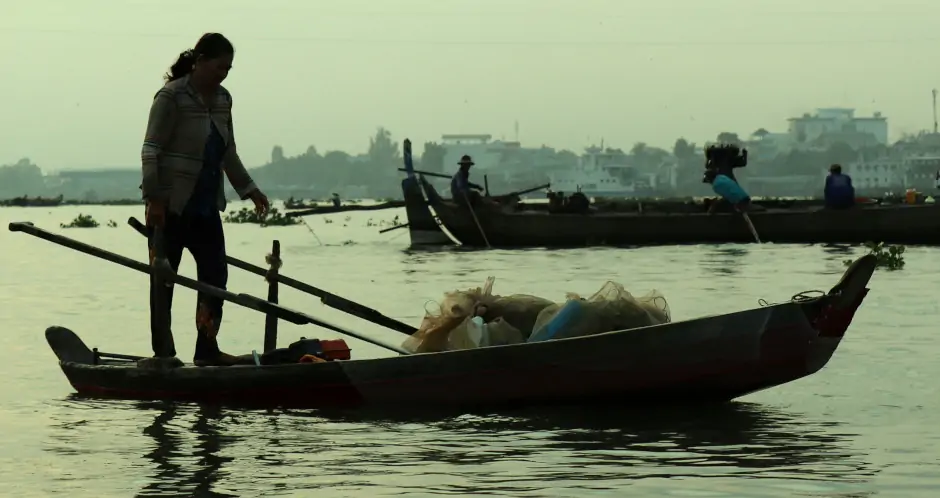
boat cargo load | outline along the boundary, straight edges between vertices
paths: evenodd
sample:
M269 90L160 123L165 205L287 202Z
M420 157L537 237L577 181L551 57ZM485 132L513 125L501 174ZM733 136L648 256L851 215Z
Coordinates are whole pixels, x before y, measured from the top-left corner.
M670 309L664 296L655 290L636 298L619 283L609 281L587 299L570 292L562 303L541 297L523 294L501 296L491 293L495 277L488 277L483 287L446 292L442 301L426 313L419 329L403 342L402 348L414 353L437 352L578 337L663 324L671 321Z

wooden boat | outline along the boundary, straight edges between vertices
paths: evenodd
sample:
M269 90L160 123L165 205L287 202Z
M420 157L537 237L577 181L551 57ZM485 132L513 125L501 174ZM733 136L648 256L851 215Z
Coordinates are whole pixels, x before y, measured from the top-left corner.
M453 246L454 242L440 229L439 223L429 209L414 169L412 156L411 143L409 139L405 139L403 146L403 158L404 168L400 168L406 172L406 177L402 180L401 185L405 207L411 248L430 247Z
M819 371L831 358L868 291L867 285L878 262L869 254L855 261L831 290L814 297L805 292L784 303L727 314L584 337L437 353L405 354L395 357L300 363L289 355L273 355L287 363L271 360L254 364L220 367L179 366L162 368L140 366L142 357L105 353L89 349L75 333L61 326L48 327L45 336L71 386L81 395L130 399L165 399L249 406L321 407L325 406L468 407L557 403L721 402L792 381ZM335 330L341 329L269 302L243 294L234 294L175 275L174 283L214 294L237 304L279 316L297 323L313 323ZM147 273L154 271L149 266L25 224L11 225L11 230L25 232ZM348 330L344 334L382 344ZM265 342L274 341L266 329Z
M629 213L617 212L559 213L520 211L483 205L475 207L472 212L463 205L442 198L430 183L422 178L422 185L431 207L446 230L464 246L513 248L524 247L579 247L595 245L651 245L717 243L746 243L754 240L743 217L733 212L706 213L638 212ZM863 243L872 241L893 244L940 244L940 204L891 205L871 204L844 210L832 210L821 207L810 207L753 211L748 214L763 242L790 243Z

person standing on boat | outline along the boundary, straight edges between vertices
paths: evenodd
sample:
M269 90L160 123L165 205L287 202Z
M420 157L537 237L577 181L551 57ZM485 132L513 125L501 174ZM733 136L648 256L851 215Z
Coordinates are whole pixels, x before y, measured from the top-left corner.
M178 270L184 247L188 249L196 263L199 282L226 289L228 275L221 214L226 205L222 177L224 172L241 199L252 199L258 214L265 215L270 207L268 199L257 187L238 156L233 129L232 96L221 84L231 70L234 54L233 44L220 33L207 33L202 36L193 49L183 52L165 77L166 83L155 95L150 111L142 151L142 196L146 203L147 228L162 227L167 258L174 271ZM220 352L216 338L222 317L222 300L199 293L196 315L197 336L194 358L195 364L222 364L233 361L233 357ZM167 292L165 303L172 302L172 287L155 286L151 277L151 324L156 357L176 357L176 352L171 341L168 348L158 346L157 313L170 311L155 309L155 292ZM152 264L154 256L152 239L150 245Z
M739 212L743 212L749 209L751 205L751 198L738 182L734 175L733 170L738 167L744 167L747 163L747 149L740 149L734 145L714 145L706 148L706 170L702 181L711 184L714 192L720 196L719 200L712 202L707 213L712 215L721 206L721 200L728 202Z
M463 155L461 159L458 163L459 167L458 171L454 174L451 180L451 194L454 202L468 202L472 205L478 204L480 199L480 195L478 191L484 191L483 187L469 181L470 168L475 164L469 155Z
M825 207L832 209L844 209L851 208L855 203L855 193L850 176L842 173L842 167L838 164L834 164L830 166L830 173L826 178L824 190Z

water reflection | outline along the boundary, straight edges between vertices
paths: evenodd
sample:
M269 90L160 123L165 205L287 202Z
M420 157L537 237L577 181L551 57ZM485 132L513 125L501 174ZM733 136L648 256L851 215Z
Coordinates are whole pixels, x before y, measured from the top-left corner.
M745 247L739 247L720 245L714 246L698 246L705 249L705 253L701 261L702 267L707 271L722 276L734 275L738 273L743 261L744 257L748 255L750 250Z
M858 245L846 244L823 244L822 249L824 254L823 259L826 263L826 269L819 273L838 275L843 274L847 266L844 262L851 261L856 259L855 251Z
M714 407L642 410L615 407L526 409L455 416L364 411L223 410L211 407L165 403L101 403L92 407L102 414L89 419L88 425L114 426L124 419L151 442L139 454L135 478L143 468L147 481L137 496L196 496L221 497L301 492L358 490L356 495L373 496L406 492L515 495L562 489L620 490L632 483L649 478L739 478L826 482L839 487L863 485L878 471L851 447L853 437L838 422L813 420L798 414L749 403L735 403ZM55 439L69 439L64 423ZM85 426L82 430L102 433L107 428ZM142 416L150 420L147 424L136 425ZM65 445L77 449L80 441Z
M389 453L369 452L366 461L348 461L348 465L366 465L370 467L401 465L409 461L419 465L434 462L460 466L550 460L561 454L590 465L590 469L571 461L540 473L540 479L560 480L603 479L614 473L621 479L636 479L648 477L701 477L705 467L711 468L709 476L781 477L782 473L792 478L850 482L865 481L876 472L849 448L852 435L839 433L839 423L807 420L795 415L749 403L735 403L727 405L692 409L662 409L641 412L619 408L586 411L582 408L560 409L538 409L454 417L440 420L433 417L372 415L366 412L340 413L292 413L287 420L296 425L310 427L309 416L344 424L365 424L396 434L392 442L407 433L424 441L414 451Z
M842 261L846 259L850 259L853 253L855 248L853 245L837 244L826 244L821 247L826 254L825 259L832 261Z
M153 462L155 471L149 482L137 496L186 497L194 496L207 497L234 497L239 496L215 490L223 465L233 461L235 457L224 457L219 454L226 440L236 440L231 436L222 436L218 426L222 419L221 408L200 405L195 412L195 421L189 430L182 428L174 429L174 422L181 414L180 409L175 403L140 403L137 408L158 411L152 422L142 433L153 439L155 447L143 457ZM188 456L183 449L185 438L181 430L195 436L196 444ZM178 463L187 461L194 462L188 466Z

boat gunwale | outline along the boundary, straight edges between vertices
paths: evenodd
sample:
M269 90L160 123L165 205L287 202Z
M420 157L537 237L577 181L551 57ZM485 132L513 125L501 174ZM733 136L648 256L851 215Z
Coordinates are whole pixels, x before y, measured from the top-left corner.
M494 209L478 208L476 212L482 222L488 222L497 221L502 218L550 217L555 218L581 218L585 217L607 219L621 218L692 217L721 217L740 216L738 212L665 212L652 210L648 211L598 211L579 213L569 213L563 212L553 213L543 210L530 210L508 211ZM919 204L913 205L899 204L868 206L857 206L850 209L840 210L828 209L822 206L787 208L775 208L760 210L748 211L748 215L753 218L762 218L770 216L789 216L826 213L834 215L856 215L861 211L876 211L910 209L940 209L940 203L936 204ZM439 197L431 203L435 210L440 206L449 211L449 215L462 217L461 206L456 203Z
M312 365L349 364L363 365L377 362L400 361L411 361L405 358L435 356L455 354L461 355L478 354L482 351L504 350L523 347L549 349L564 348L564 344L578 344L582 348L589 348L588 342L602 342L607 339L660 329L675 327L686 327L695 322L713 320L762 311L773 314L774 310L794 306L803 308L807 305L811 306L832 297L828 294L803 301L789 301L726 313L701 316L678 321L598 333L584 336L566 337L544 341L526 342L467 349L423 352L374 358L361 358L345 360L335 360L323 363L289 363L268 365L196 366L190 363L173 369L184 368L210 372L221 371L230 371L231 368L269 370L285 367L308 367ZM59 361L60 365L84 369L137 369L136 362L131 361L126 364L100 364L72 361ZM810 321L805 312L800 314L806 322L801 324L792 323L773 325L767 328L773 329L788 328L800 325L808 325Z

